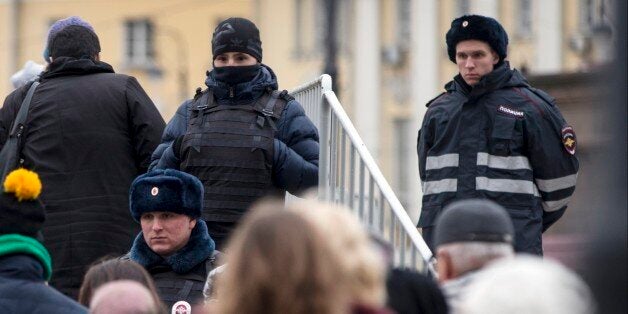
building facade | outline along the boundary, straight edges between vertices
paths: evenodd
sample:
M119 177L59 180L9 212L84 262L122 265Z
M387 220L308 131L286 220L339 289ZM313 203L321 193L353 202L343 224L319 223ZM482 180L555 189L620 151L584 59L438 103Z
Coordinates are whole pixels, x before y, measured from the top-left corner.
M456 74L457 67L448 60L444 38L451 21L462 14L480 14L495 17L503 24L510 36L508 59L514 67L533 75L587 72L610 58L606 33L612 19L612 0L334 0L337 57L337 93L363 139L410 215L416 222L420 208L420 188L417 169L416 136L425 108L424 104L443 90L442 86ZM205 71L211 68L211 34L218 21L231 16L242 16L252 19L261 30L265 62L278 74L280 88L290 89L318 77L326 65L325 54L328 11L325 0L170 0L0 0L0 93L5 96L12 90L9 77L29 59L43 64L42 52L48 27L57 19L77 14L92 23L100 38L102 48L101 59L111 64L117 72L135 75L168 121L183 100L191 97L197 87L204 87ZM571 119L568 108L565 115Z

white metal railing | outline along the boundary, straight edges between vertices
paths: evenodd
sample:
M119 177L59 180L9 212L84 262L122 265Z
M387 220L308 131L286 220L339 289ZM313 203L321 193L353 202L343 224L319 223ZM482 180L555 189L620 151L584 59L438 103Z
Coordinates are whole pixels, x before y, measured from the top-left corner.
M331 77L325 73L317 79L295 89L290 92L303 106L308 116L318 128L320 139L319 178L318 197L322 200L344 205L353 210L370 230L377 233L391 244L395 250L394 261L395 266L412 268L435 275L432 263L432 253L419 233L375 162L332 89Z

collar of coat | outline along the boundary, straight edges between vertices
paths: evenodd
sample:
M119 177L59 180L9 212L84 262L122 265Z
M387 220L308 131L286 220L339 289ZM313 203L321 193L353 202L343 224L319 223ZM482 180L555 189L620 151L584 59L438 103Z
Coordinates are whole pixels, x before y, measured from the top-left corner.
M509 62L506 61L491 72L483 77L481 79L475 86L468 86L460 74L456 75L453 80L445 85L446 92L459 92L470 98L478 98L485 94L498 89L508 87L527 87L529 84L523 75L518 70L510 68Z
M257 99L263 95L268 90L278 90L277 78L272 69L266 65L262 64L260 72L254 79L248 82L241 83L234 86L230 86L224 83L215 80L213 70L208 72L205 83L212 92L216 100L220 104L228 104L241 105Z
M59 57L49 64L48 69L41 74L41 79L43 80L55 77L75 75L83 75L99 73L114 73L112 66L104 62L92 60L93 59L83 58L79 59L70 57Z
M137 235L135 239L132 247L128 255L132 261L137 262L145 268L150 269L159 266L165 266L169 267L176 273L183 274L188 272L200 263L205 261L213 252L215 248L214 242L209 235L207 227L205 223L202 219L198 219L195 227L192 231L189 241L183 248L172 255L164 258L154 252L147 244L144 239L142 232Z
M49 280L52 275L52 267L50 255L42 243L33 238L18 234L6 234L0 236L0 257L23 254L24 255L28 255L35 258L41 265L43 272L43 279Z

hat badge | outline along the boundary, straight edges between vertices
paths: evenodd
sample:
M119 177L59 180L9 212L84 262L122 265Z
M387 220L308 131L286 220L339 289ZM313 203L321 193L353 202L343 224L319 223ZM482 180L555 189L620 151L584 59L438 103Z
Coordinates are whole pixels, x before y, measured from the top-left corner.
M463 20L462 27L466 27L470 24L469 23L466 19L464 22Z
M151 195L154 196L158 195L159 191L158 187L153 187L151 190Z

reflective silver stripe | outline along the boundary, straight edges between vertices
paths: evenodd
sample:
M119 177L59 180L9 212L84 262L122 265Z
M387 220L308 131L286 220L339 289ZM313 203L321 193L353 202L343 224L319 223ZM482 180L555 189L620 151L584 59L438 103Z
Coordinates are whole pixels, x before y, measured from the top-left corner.
M426 162L426 170L430 170L439 169L446 167L458 167L459 163L459 154L446 154L439 156L433 156L427 157Z
M500 169L506 169L510 170L525 169L532 170L528 158L524 156L510 156L506 157L491 155L487 153L481 152L477 154L477 166L487 166L491 168Z
M476 177L476 190L485 190L495 192L517 193L537 195L535 192L536 188L533 183L533 182L525 180L497 179L492 179L485 177Z
M535 179L536 183L540 191L545 192L551 192L563 189L574 187L576 184L578 173L554 179L547 180Z
M436 194L446 192L457 192L457 179L443 179L436 181L425 181L423 185L423 195Z
M548 212L550 212L558 210L563 207L567 205L571 197L568 197L563 199L555 201L546 201L542 202L543 209Z

